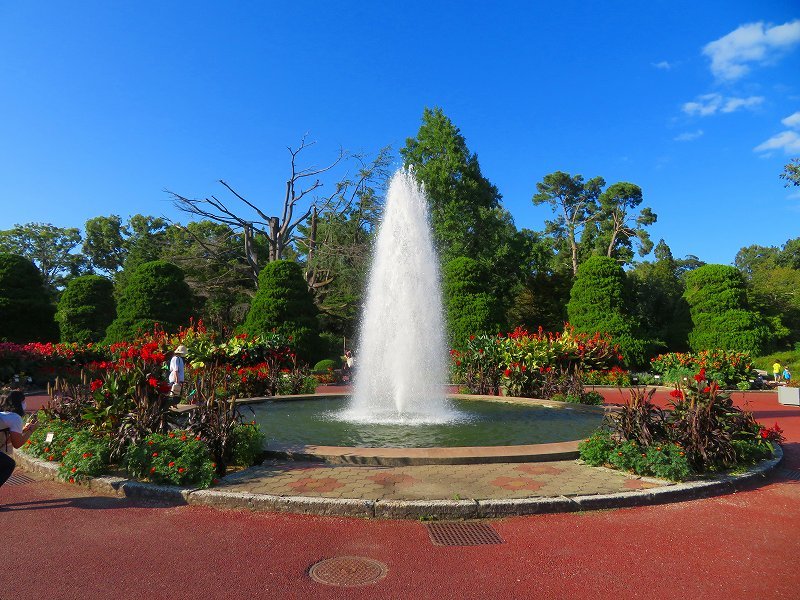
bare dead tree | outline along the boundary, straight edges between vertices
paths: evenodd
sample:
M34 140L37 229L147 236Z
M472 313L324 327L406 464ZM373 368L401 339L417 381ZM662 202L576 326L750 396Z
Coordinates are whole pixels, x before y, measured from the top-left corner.
M279 216L271 216L254 203L244 197L223 180L218 180L236 199L255 213L255 217L242 215L240 206L233 207L215 195L201 199L193 199L168 191L176 208L186 213L230 226L235 231L241 231L244 245L244 256L249 268L249 275L257 285L259 273L262 265L257 251L256 236L263 236L268 245L267 262L282 259L288 246L296 240L294 233L298 225L318 211L336 204L344 189L349 188L352 182L346 179L337 184L333 193L326 197L315 197L312 201L310 195L323 186L320 176L340 164L348 156L342 148L333 162L322 167L298 168L298 156L316 142L307 143L305 135L296 149L289 147L291 174L286 183L286 189ZM310 200L307 207L300 208L306 204L304 200Z

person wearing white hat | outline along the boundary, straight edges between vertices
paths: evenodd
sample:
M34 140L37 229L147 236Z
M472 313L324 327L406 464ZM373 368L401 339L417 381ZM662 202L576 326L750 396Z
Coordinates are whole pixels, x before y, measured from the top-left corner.
M174 350L173 355L170 361L170 366L169 381L171 384L171 390L170 395L174 397L180 397L184 381L184 369L185 365L184 358L188 351L187 347L181 344Z

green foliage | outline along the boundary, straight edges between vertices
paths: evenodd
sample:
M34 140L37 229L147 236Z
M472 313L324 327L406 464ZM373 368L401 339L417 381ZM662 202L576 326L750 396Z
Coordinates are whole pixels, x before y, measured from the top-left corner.
M233 442L231 462L236 465L247 467L259 463L263 455L263 447L265 436L258 425L253 422L252 423L242 424L234 428L233 433Z
M319 381L304 370L296 369L288 373L283 373L278 381L278 387L277 394L283 395L314 394Z
M65 449L66 453L62 458L59 467L59 476L63 479L73 482L100 475L108 469L111 451L110 444L110 438L106 435L97 436L85 430L76 432L72 440Z
M775 362L779 362L783 366L787 366L795 379L800 373L800 347L793 350L788 350L774 353L754 358L753 363L754 367L768 372L770 378L772 373L772 366Z
M313 367L312 372L317 373L325 373L331 370L338 368L341 364L341 363L331 359L324 359L320 361Z
M34 457L50 461L59 461L66 452L78 430L73 427L68 423L57 419L51 419L45 412L41 411L38 413L39 425L26 443L24 449ZM53 438L48 442L47 437L49 433L53 433Z
M123 463L128 473L137 478L148 478L156 483L184 486L193 485L203 488L210 487L215 475L215 469L207 445L183 431L174 431L167 434L153 433L145 438L141 443L129 446L125 455Z
M519 279L524 247L523 239L517 232L510 214L502 208L500 195L496 187L482 174L477 155L470 151L461 132L440 108L431 109L425 108L416 138L407 139L405 148L400 151L405 167L413 167L415 176L424 184L429 201L434 237L443 265L457 257L469 256L487 267L489 277L485 291L500 305L498 310L502 315L510 303L512 288Z
M43 285L41 274L35 265L29 260L17 254L0 253L0 341L5 341L22 343L33 341L53 341L58 339L58 329L54 319L55 309L50 303L48 294Z
M603 396L597 392L591 391L592 392L580 393L557 393L549 397L550 400L575 404L579 404L600 406L604 404Z
M317 317L318 310L309 291L300 266L294 262L286 260L269 262L262 270L259 277L259 286L242 329L252 335L265 334L274 331L291 337L297 350L298 355L306 361L314 361L319 358L320 349L319 328Z
M571 291L567 311L570 324L574 326L576 331L589 334L599 332L610 335L621 348L626 364L637 366L645 364L651 350L651 342L639 338L637 325L631 315L629 291L624 272L617 261L609 257L593 256L581 265Z
M790 162L785 165L783 173L779 176L786 181L785 187L796 186L800 186L800 158L793 158Z
M122 291L117 308L117 317L107 329L106 344L135 338L144 331L152 330L156 322L167 332L177 331L180 326L187 324L192 313L192 298L191 291L184 279L184 272L178 267L165 261L152 261L140 265L131 275L127 285Z
M491 294L486 291L486 286L489 276L484 266L476 260L466 257L458 257L445 264L443 271L443 285L448 329L452 346L456 348L464 348L470 335L475 334L494 333L500 329L502 317L498 310L498 306Z
M71 280L59 300L55 318L58 322L61 334L61 340L65 342L98 342L104 338L106 329L114 319L116 313L112 282L106 278L94 275L86 275Z
M664 383L675 384L682 382L685 378L689 378L703 369L707 379L715 382L723 388L730 389L748 381L752 372L753 364L749 353L726 350L707 350L694 353L671 353L659 355L653 358L651 362L652 372L661 375ZM770 370L773 363L769 363Z
M497 394L501 382L507 396L550 398L555 394L571 394L583 399L582 372L586 370L607 370L618 363L621 358L618 347L614 345L608 336L579 334L567 324L563 332L556 333L546 332L541 329L534 334L519 328L505 336L499 335L470 335L463 350L451 349L453 382L465 385L471 394Z
M24 225L15 225L13 229L0 232L0 252L14 253L22 256L34 263L41 274L41 280L48 292L52 295L67 282L68 278L79 275L86 270L84 256L71 252L81 241L80 231L76 228L61 228L42 223L28 223Z
M634 294L634 313L646 338L658 341L667 348L680 351L688 349L688 333L691 328L691 320L687 304L683 298L684 284L679 274L679 267L668 246L662 238L657 245L655 251L657 261L637 263L628 275Z
M616 446L608 430L604 429L600 429L579 444L579 448L580 458L586 463L591 466L602 466L609 463L609 456Z
M761 354L770 341L771 336L769 328L761 316L748 310L744 280L736 268L724 265L706 265L689 273L686 278L686 290L683 296L689 304L693 326L689 339L690 346L695 351L715 348L748 352L755 355Z

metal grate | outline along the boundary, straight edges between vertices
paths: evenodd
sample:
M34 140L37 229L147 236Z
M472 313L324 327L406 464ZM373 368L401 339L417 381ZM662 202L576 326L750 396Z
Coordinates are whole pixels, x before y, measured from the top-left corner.
M386 576L387 569L386 565L375 560L360 557L344 556L322 560L312 565L309 569L309 575L315 582L336 586L360 586L374 583Z
M12 474L6 481L5 485L22 485L32 483L34 483L36 480L26 475L19 473L15 474Z
M785 468L780 468L782 469L777 469L777 473L783 477L792 480L796 481L800 481L800 470L796 470Z
M463 523L459 522L448 523L430 523L426 524L429 535L433 544L443 546L467 546L493 544L500 544L504 541L489 524L468 522Z

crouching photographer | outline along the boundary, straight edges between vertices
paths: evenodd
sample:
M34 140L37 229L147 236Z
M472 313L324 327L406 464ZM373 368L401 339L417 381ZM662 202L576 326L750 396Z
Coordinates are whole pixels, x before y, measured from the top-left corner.
M23 419L25 415L25 396L23 392L18 390L14 390L6 394L0 395L0 487L4 484L14 471L16 464L12 457L14 448L19 448L26 442L37 426L36 415L33 415L27 423L23 426Z

